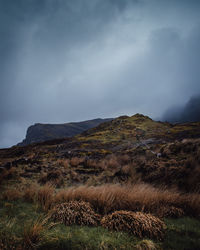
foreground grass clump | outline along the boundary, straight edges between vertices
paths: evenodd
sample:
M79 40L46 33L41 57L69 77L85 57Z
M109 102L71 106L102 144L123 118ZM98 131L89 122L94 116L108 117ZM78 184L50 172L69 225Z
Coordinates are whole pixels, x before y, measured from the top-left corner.
M179 250L180 249L195 250L200 249L200 221L193 218L187 217L182 217L184 218L174 219L165 219L165 222L167 226L166 236L164 241L163 244L163 248L166 249L175 249Z
M107 250L126 249L130 250L133 249L137 249L136 246L140 240L135 237L131 237L127 233L123 232L111 232L101 227L76 226L76 225L71 226L57 225L44 236L43 241L41 245L38 249L46 250L47 249L52 250L56 249L71 250L71 249L76 250Z
M158 240L162 240L164 237L165 226L164 222L154 216L150 214L146 214L139 212L133 213L135 212L125 211L117 211L113 213L104 217L101 221L101 225L106 228L109 229L119 231L125 231L130 233L136 236L141 238L144 237L153 238Z
M121 232L110 232L106 229L99 227L77 226L78 225L68 226L63 224L53 223L38 207L33 204L21 201L13 201L8 203L7 201L0 201L0 249L18 249L22 250L29 249L64 249L85 249L89 250L106 249L134 249L139 240L134 237L130 237L127 233Z
M104 250L113 249L160 249L171 249L176 250L185 249L189 250L200 249L200 221L193 218L185 217L178 219L164 219L167 226L164 241L160 242L146 238L144 239L140 239L125 232L109 231L102 227L77 226L77 225L70 226L54 223L48 219L46 215L37 204L27 202L23 202L23 200L13 201L6 201L0 200L0 249L18 249L22 250L29 249L48 250L60 249L58 250L75 249L95 250L100 249Z
M65 224L66 225L71 225L75 224L80 225L96 226L98 225L100 220L100 216L94 212L94 211L89 203L81 201L70 201L72 202L62 203L57 205L52 211L52 213L51 218L56 221L60 221L60 222Z
M200 215L200 198L199 194L183 194L175 190L171 190L156 188L151 185L147 184L139 184L127 186L123 185L113 184L106 184L108 185L94 186L87 186L71 187L60 191L55 195L54 200L55 203L60 203L73 200L82 200L90 203L97 213L106 214L116 211L120 210L137 211L142 211L146 213L151 213L157 216L162 217L181 217L185 215L198 216Z
M182 193L173 189L157 188L147 184L142 183L138 184L132 185L108 184L95 186L88 186L84 185L80 186L75 186L64 189L55 189L52 185L46 184L44 186L32 185L23 188L22 191L12 188L5 189L0 196L0 199L11 201L21 199L35 204L40 207L43 211L47 212L57 204L73 201L82 201L90 203L90 204L96 213L104 215L116 211L122 210L138 212L150 213L160 218L170 217L171 218L179 218L185 216L189 216L200 217L200 195L196 193Z

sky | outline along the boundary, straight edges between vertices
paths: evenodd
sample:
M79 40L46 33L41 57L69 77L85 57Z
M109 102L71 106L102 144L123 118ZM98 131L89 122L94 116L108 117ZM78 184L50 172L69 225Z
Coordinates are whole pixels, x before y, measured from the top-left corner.
M179 110L200 95L200 0L53 0L0 0L0 147L9 147L21 141L25 136L27 127L35 123L62 123L99 118L116 117L122 115L132 115L136 113L141 113L156 119L160 119L171 110Z

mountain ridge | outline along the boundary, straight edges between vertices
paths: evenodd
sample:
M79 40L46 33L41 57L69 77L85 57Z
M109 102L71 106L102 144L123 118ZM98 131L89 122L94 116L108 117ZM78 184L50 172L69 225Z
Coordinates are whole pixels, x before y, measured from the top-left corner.
M97 118L95 119L78 122L74 122L59 124L49 124L37 123L28 127L25 139L21 142L16 145L19 146L25 146L33 143L37 143L51 140L65 138L74 136L83 132L84 131L97 126L102 123L113 120L111 119L113 118L107 118L103 119L101 118Z

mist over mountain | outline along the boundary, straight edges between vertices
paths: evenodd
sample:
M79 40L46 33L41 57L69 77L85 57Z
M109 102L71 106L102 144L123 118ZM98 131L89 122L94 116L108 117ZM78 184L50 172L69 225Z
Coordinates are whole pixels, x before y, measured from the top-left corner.
M190 0L95 0L0 0L0 133L0 147L10 147L23 139L27 128L32 124L38 123L53 124L61 124L72 121L78 122L97 118L114 117L139 113L147 115L153 118L162 116L164 110L187 102L190 96L200 93L200 69L200 24L199 19L200 1Z
M190 98L190 100L183 106L182 107L178 106L172 107L165 112L162 118L163 121L166 121L174 123L177 122L195 122L200 121L200 95L198 95Z

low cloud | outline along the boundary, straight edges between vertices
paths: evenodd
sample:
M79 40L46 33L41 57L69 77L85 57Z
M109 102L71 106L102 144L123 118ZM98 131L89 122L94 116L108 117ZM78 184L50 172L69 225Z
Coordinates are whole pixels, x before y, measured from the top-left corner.
M14 2L10 0L5 1L0 0L0 32L1 36L0 47L0 147L8 147L24 139L26 128L30 125L38 122L43 123L60 123L85 120L100 117L113 117L125 114L130 115L139 112L154 118L161 117L164 110L172 106L180 106L191 97L200 92L200 73L199 69L200 61L200 25L199 18L200 2L193 0L189 1L123 0L84 0L55 1L47 0L21 0Z
M182 107L178 106L172 107L167 110L163 116L162 120L174 123L179 122L195 122L200 121L200 95L196 96L194 96L183 106Z

